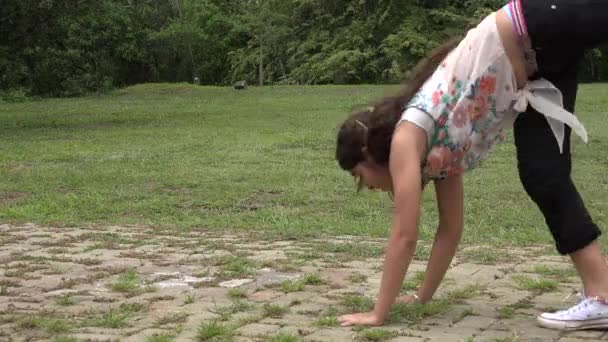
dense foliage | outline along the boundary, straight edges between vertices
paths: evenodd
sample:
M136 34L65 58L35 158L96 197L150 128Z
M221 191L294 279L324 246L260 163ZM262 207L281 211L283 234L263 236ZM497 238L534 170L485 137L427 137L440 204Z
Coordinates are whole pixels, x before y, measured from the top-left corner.
M71 96L135 83L152 82L198 81L202 84L230 84L237 80L260 84L388 83L401 81L408 70L430 49L451 36L461 34L486 14L502 5L505 0L3 0L0 10L0 91L17 97L21 95ZM608 80L608 46L592 50L587 54L581 78L588 81Z

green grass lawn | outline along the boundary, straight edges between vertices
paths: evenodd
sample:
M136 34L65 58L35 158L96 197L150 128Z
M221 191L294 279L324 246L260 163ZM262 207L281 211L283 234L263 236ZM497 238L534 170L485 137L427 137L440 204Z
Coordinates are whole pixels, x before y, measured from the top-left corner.
M334 159L334 145L337 126L353 107L395 89L389 86L254 87L242 92L228 88L157 84L135 86L106 95L72 99L50 99L17 104L0 103L0 221L65 226L83 225L136 224L179 229L216 230L241 229L300 237L324 234L386 236L389 230L391 202L386 194L364 192L357 194L351 176L339 169ZM474 243L527 245L552 242L541 215L525 194L517 176L513 140L510 136L482 167L466 176L466 224L464 241ZM574 138L574 177L594 219L604 228L608 222L608 85L585 85L580 88L578 113L591 134L588 146ZM433 188L426 190L420 231L423 239L431 239L437 219Z

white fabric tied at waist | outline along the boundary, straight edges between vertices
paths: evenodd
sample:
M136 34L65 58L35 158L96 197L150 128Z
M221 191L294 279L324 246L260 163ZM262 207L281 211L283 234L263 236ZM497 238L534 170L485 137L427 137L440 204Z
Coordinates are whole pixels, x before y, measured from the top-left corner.
M545 79L538 79L527 83L525 87L516 93L517 98L514 106L514 110L520 113L525 112L529 103L538 112L545 116L558 143L560 153L563 153L563 145L565 133L564 124L570 126L577 135L587 144L588 136L586 129L574 115L563 108L563 100L561 92L552 83Z

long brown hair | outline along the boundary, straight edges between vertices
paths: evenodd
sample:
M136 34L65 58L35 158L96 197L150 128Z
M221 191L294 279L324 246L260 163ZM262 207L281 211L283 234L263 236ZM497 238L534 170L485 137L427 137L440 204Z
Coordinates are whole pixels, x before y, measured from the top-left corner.
M336 158L341 168L348 171L352 170L357 164L365 159L362 152L363 146L367 147L368 154L377 165L388 165L392 137L396 126L401 116L403 109L445 58L460 42L460 37L451 39L442 45L432 50L426 58L419 62L402 88L396 95L383 98L366 109L352 113L343 123L339 130L337 139Z

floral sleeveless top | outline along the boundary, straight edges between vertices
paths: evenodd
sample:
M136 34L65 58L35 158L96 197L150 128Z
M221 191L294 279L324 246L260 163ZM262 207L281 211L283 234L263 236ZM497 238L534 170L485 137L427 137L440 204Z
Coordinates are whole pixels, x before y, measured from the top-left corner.
M586 142L586 132L576 118L562 108L560 91L546 80L529 82L524 89L518 90L512 66L505 52L499 36L495 21L493 13L469 32L465 38L448 56L421 88L406 107L402 120L407 120L407 108L415 108L429 115L434 121L434 129L427 133L429 140L428 154L422 166L423 182L435 179L441 179L454 175L458 175L476 167L485 159L496 144L504 139L504 129L512 126L519 112L524 112L529 104L547 117L561 150L563 139L563 123L569 124Z

